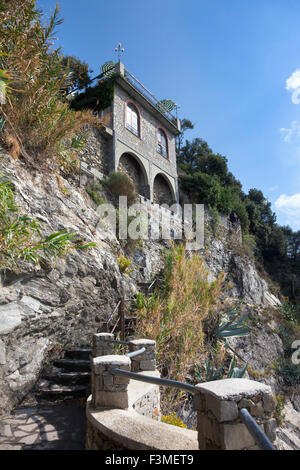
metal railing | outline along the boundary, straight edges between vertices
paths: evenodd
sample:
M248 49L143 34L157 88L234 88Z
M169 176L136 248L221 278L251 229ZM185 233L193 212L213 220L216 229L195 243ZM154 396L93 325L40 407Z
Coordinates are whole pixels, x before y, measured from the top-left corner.
M248 411L248 410L244 408L239 411L239 414L240 418L245 425L259 447L263 450L276 450L276 449L270 441Z
M156 377L143 375L139 375L138 373L132 372L117 368L113 368L112 372L117 375L127 377L131 379L160 386L172 387L189 392L190 394L194 394L197 390L195 386L193 385L178 381ZM258 446L263 450L277 450L253 418L247 409L244 408L239 411L239 416ZM130 358L135 357L145 352L145 347L143 347L138 350L127 353L124 355ZM102 341L124 345L127 345L131 342L106 338Z
M117 375L129 377L131 379L160 386L165 386L172 387L187 391L191 394L194 394L197 390L195 386L185 383L177 381L155 377L142 375L142 376L136 373L127 371L120 369L116 368L111 371ZM277 450L250 414L247 409L241 409L239 413L240 419L245 425L259 447L263 450ZM132 357L137 355L141 353L146 348L142 348L142 349L133 353L126 354L127 357Z
M125 354L125 356L131 358L143 353L144 352L146 351L145 347L144 347L140 349L135 351L130 352Z
M196 390L195 386L181 382L172 380L155 377L150 376L140 375L134 372L131 372L116 368L112 370L116 375L121 375L126 376L134 380L140 381L157 385L162 386L169 386L188 391L188 392L193 394ZM134 352L139 352L138 350Z
M155 106L156 109L168 119L171 123L177 127L177 120L175 116L146 88L145 87L142 83L127 70L125 68L125 79L135 87L151 104Z

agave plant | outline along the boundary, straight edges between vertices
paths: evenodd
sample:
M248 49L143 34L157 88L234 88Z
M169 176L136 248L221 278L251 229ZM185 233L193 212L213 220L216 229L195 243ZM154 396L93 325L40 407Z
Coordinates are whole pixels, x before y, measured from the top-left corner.
M239 368L237 367L237 363L236 358L234 355L231 361L227 375L227 378L242 378L244 375L246 371L247 367L248 364L246 362L243 367Z
M216 335L218 338L239 337L248 336L250 333L250 327L245 322L248 316L244 316L238 319L239 315L236 310L232 310L222 318L216 331Z
M204 376L202 373L203 369L200 365L196 365L195 368L195 374L197 378L198 378L200 382L206 382L218 380L222 379L223 375L223 365L217 369L217 368L211 366L209 359L208 361L205 361L204 372L205 372Z

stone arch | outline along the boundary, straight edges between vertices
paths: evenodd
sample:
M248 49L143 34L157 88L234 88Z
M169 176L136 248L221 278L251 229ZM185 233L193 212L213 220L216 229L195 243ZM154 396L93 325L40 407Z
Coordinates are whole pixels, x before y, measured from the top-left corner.
M155 177L153 183L153 202L159 204L159 205L164 204L172 205L176 202L176 198L173 187L167 177L162 173L158 173Z
M121 155L118 164L118 171L123 172L128 176L135 186L137 193L147 198L151 197L149 196L149 185L147 173L145 169L143 164L137 156L131 153L126 152Z

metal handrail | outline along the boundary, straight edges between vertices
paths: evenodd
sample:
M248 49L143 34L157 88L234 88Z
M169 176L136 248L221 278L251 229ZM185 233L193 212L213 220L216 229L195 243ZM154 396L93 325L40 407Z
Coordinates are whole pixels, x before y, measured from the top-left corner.
M131 358L141 354L145 352L146 351L145 347L142 347L141 349L127 353L125 355L126 357Z
M134 380L140 381L157 385L164 386L171 386L179 389L186 390L190 393L195 393L196 389L193 385L188 384L172 380L149 376L142 375L142 376L136 373L123 370L121 369L115 368L111 371L117 375L121 375L126 376Z
M251 415L248 411L248 410L244 408L239 411L239 415L242 421L245 425L259 447L263 450L276 450L276 449L268 438L258 425Z
M130 378L131 379L156 385L163 386L169 386L183 390L185 390L192 394L196 393L196 387L192 385L177 381L155 377L150 376L140 375L134 372L131 372L116 368L111 371L117 375L122 375ZM245 425L259 447L263 450L276 450L276 449L268 438L258 425L250 414L247 409L244 408L239 411L239 415L242 421ZM141 350L126 354L127 357L132 357L135 355L141 354L145 348L142 348Z
M151 92L135 77L126 69L125 70L125 78L135 86L144 96L149 102L157 108L157 110L161 112L168 120L174 124L174 122L176 118Z

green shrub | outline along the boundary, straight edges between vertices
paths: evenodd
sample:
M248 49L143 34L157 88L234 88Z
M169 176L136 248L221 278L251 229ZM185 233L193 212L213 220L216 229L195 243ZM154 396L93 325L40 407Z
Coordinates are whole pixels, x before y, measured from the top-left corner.
M300 385L300 365L294 364L293 363L290 358L285 358L287 359L281 359L278 363L276 367L277 374L283 379L284 385L289 386L291 387Z
M135 187L133 183L130 179L125 173L117 172L114 171L109 174L108 178L103 181L104 183L113 194L117 196L127 196L128 204L131 205L135 200L137 195Z
M276 395L276 405L274 415L278 425L281 426L282 423L285 417L285 414L283 413L285 400L284 396L277 394Z
M34 164L34 162L58 156L61 164L61 159L73 154L76 149L76 131L86 124L100 124L99 119L95 118L90 111L75 112L69 108L69 103L63 92L67 87L69 71L65 67L60 49L53 47L56 37L56 27L63 23L59 16L59 10L58 5L50 19L49 24L45 25L40 11L33 0L2 0L0 11L0 32L1 42L0 69L8 72L12 84L6 104L0 105L0 114L5 120L5 128L1 135L1 139L13 157L18 158L21 154L28 163Z
M288 302L284 302L283 305L278 308L278 310L284 319L285 320L288 322L290 322L296 324L298 323L298 312L295 306L292 304Z
M0 271L4 271L8 269L14 271L18 271L24 261L33 265L38 265L44 258L49 259L66 255L70 249L75 248L85 249L96 244L94 243L85 244L82 242L77 242L75 234L69 233L64 230L54 233L46 237L42 236L42 227L36 220L32 219L26 214L21 214L20 209L15 202L12 182L6 181L2 181L0 184Z
M125 256L119 256L121 257L117 258L117 261L119 268L121 274L127 274L134 271L132 269L128 269L131 267L132 263L129 258L123 257Z
M87 187L86 190L86 191L94 202L98 206L104 203L105 203L105 201L101 196L99 193L102 189L102 185L98 183L95 184Z

